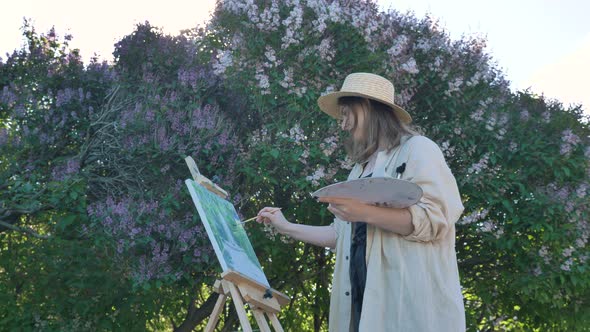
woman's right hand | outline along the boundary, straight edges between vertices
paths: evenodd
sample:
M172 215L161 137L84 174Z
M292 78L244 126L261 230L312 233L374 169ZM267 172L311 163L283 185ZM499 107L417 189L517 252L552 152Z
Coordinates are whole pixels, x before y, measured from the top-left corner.
M293 223L286 220L279 208L273 207L264 207L257 215L256 221L260 223L270 224L275 227L280 234L286 235L293 239L302 241L319 246L324 247L335 248L337 235L334 226L315 226Z
M282 213L279 208L273 207L265 207L260 210L257 216L256 221L260 223L270 224L276 228L278 232L282 234L286 234L289 228L292 224L288 221L286 219Z

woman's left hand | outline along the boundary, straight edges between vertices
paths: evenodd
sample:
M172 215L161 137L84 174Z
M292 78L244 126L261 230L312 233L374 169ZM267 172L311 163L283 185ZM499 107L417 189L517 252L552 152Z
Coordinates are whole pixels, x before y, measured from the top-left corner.
M359 201L354 199L345 198L323 197L318 199L319 202L329 203L328 210L341 220L346 221L350 221L354 222L359 221L364 221L366 222L371 212L375 207Z

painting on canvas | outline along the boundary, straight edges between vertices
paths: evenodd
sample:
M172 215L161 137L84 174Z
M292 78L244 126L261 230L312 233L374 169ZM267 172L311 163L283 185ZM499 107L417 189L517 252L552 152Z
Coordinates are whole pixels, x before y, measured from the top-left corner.
M234 206L226 200L212 193L192 179L187 179L185 182L207 232L208 236L211 241L217 257L224 272L229 271L235 271L258 282L263 285L269 287L269 284L254 251L247 235L241 223Z

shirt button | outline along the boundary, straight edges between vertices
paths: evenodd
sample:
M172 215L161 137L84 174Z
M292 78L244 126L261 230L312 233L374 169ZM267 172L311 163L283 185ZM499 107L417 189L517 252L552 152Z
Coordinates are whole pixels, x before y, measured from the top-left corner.
M349 256L346 256L345 259L348 260L349 258Z
M345 291L345 295L348 296L351 294L347 291L346 293Z

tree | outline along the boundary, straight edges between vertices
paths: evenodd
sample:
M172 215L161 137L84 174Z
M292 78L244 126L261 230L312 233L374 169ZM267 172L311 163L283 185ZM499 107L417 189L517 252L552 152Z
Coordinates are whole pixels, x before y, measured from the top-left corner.
M190 197L183 187L182 179L188 175L183 159L188 154L209 161L205 170L221 169L213 159L225 160L235 154L236 142L231 132L232 123L221 115L214 101L204 102L211 89L202 79L207 73L207 68L196 64L190 44L185 38L164 36L148 25L140 25L135 33L117 44L119 64L116 68L94 61L85 67L80 61L77 50L68 49L68 38L61 43L53 30L46 35L38 35L33 28L24 24L28 48L13 53L1 67L3 87L1 106L2 122L2 222L0 232L2 240L2 325L23 328L73 329L77 330L120 329L143 330L147 327L157 330L169 325L169 321L181 331L195 325L207 315L216 298L202 292L202 282L211 281L214 271L212 250L194 213ZM150 68L126 68L124 50L132 51L135 57L152 51L154 46L161 62L142 62ZM172 77L162 77L163 68L176 74ZM172 56L183 60L172 65L167 62ZM136 43L149 37L155 44ZM199 309L194 303L210 303ZM163 312L167 322L159 320Z
M457 245L470 330L521 329L582 329L588 322L588 184L589 165L588 124L580 107L565 108L560 104L525 92L511 93L501 72L493 66L483 40L466 38L454 42L428 17L422 20L395 12L380 12L373 2L321 1L225 1L220 3L209 27L221 42L215 52L214 68L228 90L248 91L248 118L253 131L249 136L250 160L241 170L252 203L244 208L254 212L258 206L269 204L284 207L290 219L322 225L332 222L323 209L309 199L307 194L322 185L343 179L342 165L346 163L342 151L333 151L334 143L342 140L333 121L318 111L315 101L320 94L335 89L349 72L370 71L392 79L398 89L396 100L412 114L416 123L440 145L459 183L466 210L459 223ZM293 319L293 328L307 325L317 330L325 320L327 291L313 292L329 289L329 277L314 277L329 258L325 251L295 244L270 251L295 251L294 262L305 268L304 277L287 284L288 293L311 297L308 302L295 298L301 305ZM294 265L273 263L267 271L289 281ZM307 316L310 307L320 309Z

